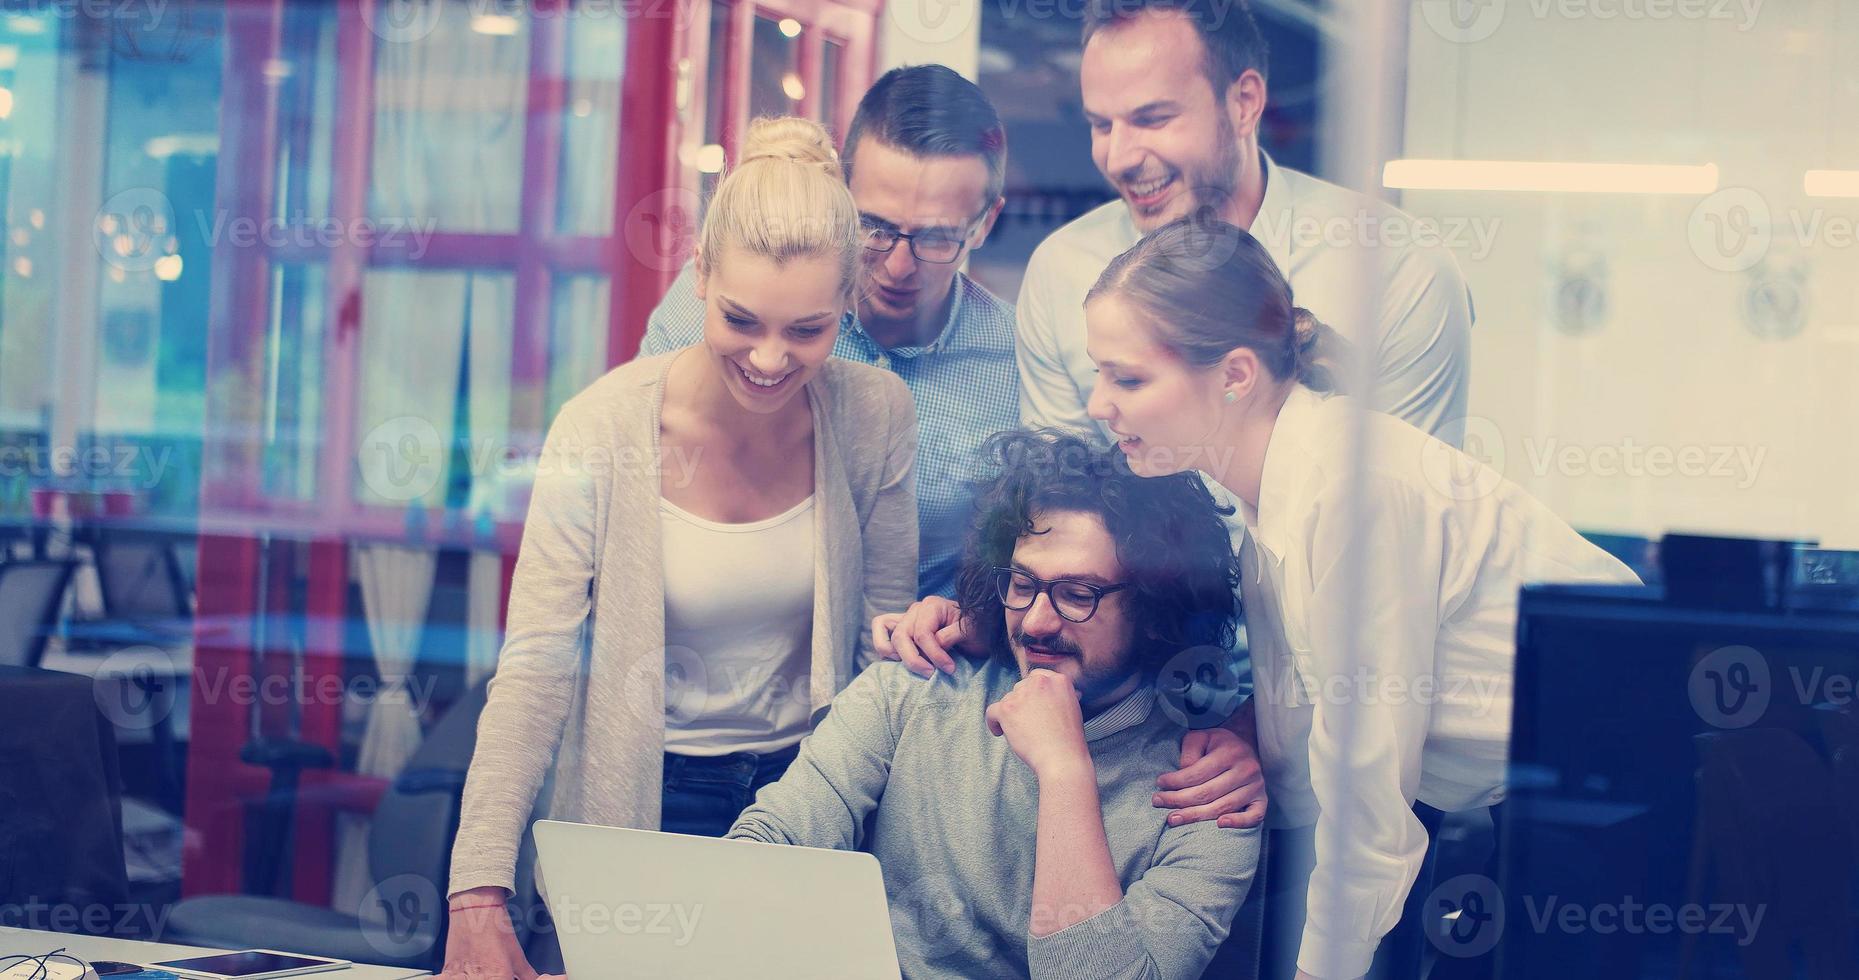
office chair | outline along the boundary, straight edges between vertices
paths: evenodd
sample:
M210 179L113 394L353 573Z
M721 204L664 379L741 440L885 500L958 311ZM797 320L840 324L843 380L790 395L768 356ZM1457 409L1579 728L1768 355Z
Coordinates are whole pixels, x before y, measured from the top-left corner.
M436 724L374 809L368 833L369 861L375 888L369 911L385 913L386 923L370 922L344 912L266 895L216 895L187 899L174 906L162 941L229 948L269 948L382 965L437 969L443 956L451 844L456 834L464 780L475 745L477 720L485 702L486 684L480 682L459 699ZM288 762L285 769L301 769L307 756L286 751L275 754ZM530 861L519 860L519 894L525 894ZM316 787L300 791L296 803L315 803ZM293 857L280 849L273 860L288 862ZM518 941L526 938L519 922Z
M68 582L73 570L73 563L62 560L23 560L0 562L0 665L37 667L42 659L46 643L57 622Z
M192 641L190 592L170 538L162 535L114 529L101 532L91 544L106 622L129 631L125 638L160 646Z

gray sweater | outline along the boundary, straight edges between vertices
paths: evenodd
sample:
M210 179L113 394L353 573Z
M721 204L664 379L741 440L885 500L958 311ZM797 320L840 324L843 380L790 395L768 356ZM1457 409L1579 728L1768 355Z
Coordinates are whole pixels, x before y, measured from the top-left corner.
M1125 896L1119 904L1058 933L1036 939L1028 935L1035 867L1038 781L1002 738L991 735L984 722L986 708L1018 683L1018 671L994 661L957 657L957 674L924 680L893 662L878 663L853 682L801 746L797 760L780 781L765 788L728 836L778 843L869 851L881 862L902 972L910 980L930 978L1197 978L1214 955L1250 885L1259 854L1258 830L1219 829L1211 821L1172 828L1151 801L1157 776L1175 769L1183 731L1154 707L1151 686L1086 720L1085 733L1096 770L1107 840Z
M621 365L563 405L542 451L511 590L506 639L481 717L466 785L448 893L490 884L513 890L517 853L546 775L554 768L549 815L560 820L657 830L660 818L665 698L664 575L660 541L661 464L677 479L702 479L702 459L659 458L660 413L673 352ZM916 597L917 533L912 471L917 423L910 391L896 375L865 365L830 358L806 387L814 428L815 564L793 571L814 581L809 701L817 713L871 659L869 622L877 613L904 609Z

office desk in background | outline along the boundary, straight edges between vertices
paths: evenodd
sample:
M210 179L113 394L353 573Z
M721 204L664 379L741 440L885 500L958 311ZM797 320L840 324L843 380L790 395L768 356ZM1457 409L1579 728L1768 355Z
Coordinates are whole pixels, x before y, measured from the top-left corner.
M25 929L0 927L0 956L19 954L39 955L63 947L67 953L88 961L111 960L139 964L203 955L225 951L198 947L145 942ZM358 965L342 970L311 974L315 977L345 980L403 980L409 978L430 976L426 972L407 968Z

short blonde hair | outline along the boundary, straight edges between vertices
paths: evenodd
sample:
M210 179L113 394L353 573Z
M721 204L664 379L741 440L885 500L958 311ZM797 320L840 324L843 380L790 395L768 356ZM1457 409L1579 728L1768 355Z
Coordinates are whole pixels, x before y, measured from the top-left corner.
M828 257L839 263L844 297L852 297L859 272L859 217L828 132L816 121L791 116L754 119L749 127L736 164L715 189L702 225L698 243L700 273L709 274L726 248L738 247L781 263L800 257Z

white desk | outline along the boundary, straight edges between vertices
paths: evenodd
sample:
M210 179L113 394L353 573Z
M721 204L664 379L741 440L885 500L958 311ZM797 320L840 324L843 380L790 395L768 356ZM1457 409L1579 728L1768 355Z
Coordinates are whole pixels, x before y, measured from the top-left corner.
M63 947L70 954L86 960L111 960L140 964L224 951L188 946L145 942L25 929L0 927L0 956L19 954L39 955ZM430 975L423 971L400 967L358 966L346 969L310 975L335 980L397 980Z

